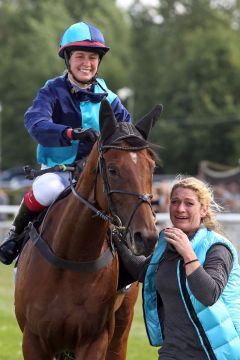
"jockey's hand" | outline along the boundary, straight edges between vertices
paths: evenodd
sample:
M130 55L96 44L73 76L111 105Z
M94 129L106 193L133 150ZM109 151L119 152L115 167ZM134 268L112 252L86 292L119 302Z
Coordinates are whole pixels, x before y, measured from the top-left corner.
M72 130L72 140L80 140L84 143L95 143L97 139L99 134L98 133L95 129L91 128L75 128L73 129Z

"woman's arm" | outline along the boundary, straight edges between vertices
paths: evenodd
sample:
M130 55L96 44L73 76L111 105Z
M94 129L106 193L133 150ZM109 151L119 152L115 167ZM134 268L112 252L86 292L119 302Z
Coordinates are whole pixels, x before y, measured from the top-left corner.
M195 297L202 303L206 306L211 306L216 302L223 291L227 283L233 264L233 258L231 253L229 249L223 245L218 244L211 247L207 253L205 261L203 265L199 267L189 275L187 277L188 282L190 289Z
M150 260L150 257L146 258L145 256L137 256L133 254L132 253L127 247L127 246L118 240L114 238L114 242L116 246L118 254L127 270L133 278L135 280L141 282L143 282L145 274L148 264Z

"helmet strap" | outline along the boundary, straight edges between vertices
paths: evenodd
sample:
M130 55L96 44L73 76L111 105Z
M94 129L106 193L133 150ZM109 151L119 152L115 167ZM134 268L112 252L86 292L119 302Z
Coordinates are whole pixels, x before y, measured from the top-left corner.
M70 71L70 69L69 56L66 50L64 50L64 53L63 53L66 66L68 71Z

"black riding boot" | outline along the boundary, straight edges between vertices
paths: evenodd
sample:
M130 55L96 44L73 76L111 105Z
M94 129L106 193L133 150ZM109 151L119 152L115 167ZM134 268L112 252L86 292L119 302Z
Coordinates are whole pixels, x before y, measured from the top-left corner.
M29 211L23 199L18 212L14 220L11 228L6 238L0 247L0 260L3 264L10 265L13 261L18 255L21 249L23 238L22 234L24 229L28 224L38 213L30 210Z

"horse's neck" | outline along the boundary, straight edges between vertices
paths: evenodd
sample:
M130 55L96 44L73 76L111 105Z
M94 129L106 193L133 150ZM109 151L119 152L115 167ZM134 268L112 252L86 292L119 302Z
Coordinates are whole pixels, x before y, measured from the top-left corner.
M77 254L81 254L81 258L89 259L89 254L94 257L94 255L98 255L101 251L104 241L105 241L108 227L106 222L96 217L92 211L77 198L74 194L71 193L59 210L60 220L55 232L53 247L63 255L67 253L69 258L74 258ZM85 199L91 202L94 200L94 186L96 178L95 170L97 161L93 158L90 158L76 185L76 192L80 194Z

